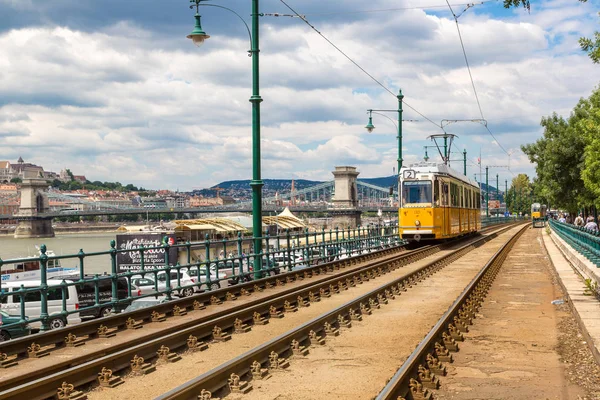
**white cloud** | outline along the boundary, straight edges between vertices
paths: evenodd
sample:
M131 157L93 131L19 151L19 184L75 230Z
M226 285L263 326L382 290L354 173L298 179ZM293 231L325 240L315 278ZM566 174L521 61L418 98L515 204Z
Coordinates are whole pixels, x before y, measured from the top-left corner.
M55 171L66 166L92 180L113 180L145 186L187 189L211 185L227 179L248 179L251 173L251 58L247 57L248 42L246 36L230 37L216 34L200 49L148 27L144 20L121 20L92 34L70 26L25 26L0 33L0 144L4 150L2 157L15 161L19 156ZM283 25L263 18L261 37L262 153L263 178L331 179L331 170L338 164L357 165L363 178L390 174L396 165L397 147L394 125L381 116L373 116L377 130L369 135L364 129L367 108L396 110L397 99L385 92L307 26L295 20ZM533 169L518 146L535 140L540 136L539 118L555 111L566 115L581 96L588 96L597 81L598 69L576 46L577 35L593 30L596 20L588 17L591 4L582 6L571 0L547 1L539 12L529 15L518 12L503 20L470 9L459 21L485 117L501 145L516 152L511 158L512 170L533 173ZM459 43L454 21L443 14L428 14L419 9L402 12L367 15L359 21L336 18L315 23L322 32L394 93L401 86L407 102L438 124L442 119L480 118ZM484 148L484 163L507 164L507 158L481 125L461 123L446 128L460 137L456 148L466 147L470 157ZM421 119L416 123L404 123L404 159L407 164L422 158L427 136L441 131L405 106L404 119ZM385 8L397 2L375 1L372 8ZM25 3L0 0L18 11ZM351 3L357 10L365 7L360 1Z

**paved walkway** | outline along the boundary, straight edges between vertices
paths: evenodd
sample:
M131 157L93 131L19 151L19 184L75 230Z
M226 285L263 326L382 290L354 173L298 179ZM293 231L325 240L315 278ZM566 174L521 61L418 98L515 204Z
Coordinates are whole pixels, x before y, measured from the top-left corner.
M568 301L577 320L596 361L600 364L600 301L594 296L584 294L586 287L584 280L589 279L600 284L600 270L573 249L564 241L553 232L549 235L544 229L543 240L550 259L556 270Z

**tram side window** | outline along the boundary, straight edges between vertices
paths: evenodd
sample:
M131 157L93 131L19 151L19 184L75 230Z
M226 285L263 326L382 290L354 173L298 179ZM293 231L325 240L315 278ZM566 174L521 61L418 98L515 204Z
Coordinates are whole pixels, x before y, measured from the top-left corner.
M468 197L468 208L472 208L472 191L471 189L467 189Z
M444 206L448 206L449 192L449 185L446 183L442 183L442 205Z
M439 191L440 182L436 179L434 182L434 204L435 206L439 206L440 205L439 198Z
M404 181L402 190L403 200L403 204L415 204L431 203L432 199L432 181Z

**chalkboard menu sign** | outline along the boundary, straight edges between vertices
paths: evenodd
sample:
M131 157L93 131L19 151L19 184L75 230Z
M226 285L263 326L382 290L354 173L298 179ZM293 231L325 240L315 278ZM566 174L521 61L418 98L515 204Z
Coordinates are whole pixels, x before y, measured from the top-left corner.
M153 247L158 247L165 242L171 245L175 244L175 236L173 233L155 232L137 233L117 234L116 241L117 250L127 250L129 251L117 253L117 268L119 272L137 271L141 270L142 260L141 252L137 249L143 244L144 248ZM148 270L165 266L166 252L164 248L158 248L160 249L144 250L143 254L144 268ZM169 248L169 265L175 265L177 262L177 248Z

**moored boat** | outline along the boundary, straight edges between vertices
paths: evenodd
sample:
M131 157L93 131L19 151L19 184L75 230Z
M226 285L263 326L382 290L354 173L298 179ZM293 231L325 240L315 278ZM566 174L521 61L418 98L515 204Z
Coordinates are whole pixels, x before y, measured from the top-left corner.
M37 280L41 279L39 256L34 257L26 257L33 259L30 261L24 261L13 265L13 268L0 271L1 282L12 282L28 280ZM47 262L46 270L48 279L56 276L71 275L75 275L79 273L78 268L66 268L61 266L60 259L51 259L56 256L50 249L45 253L49 258Z

